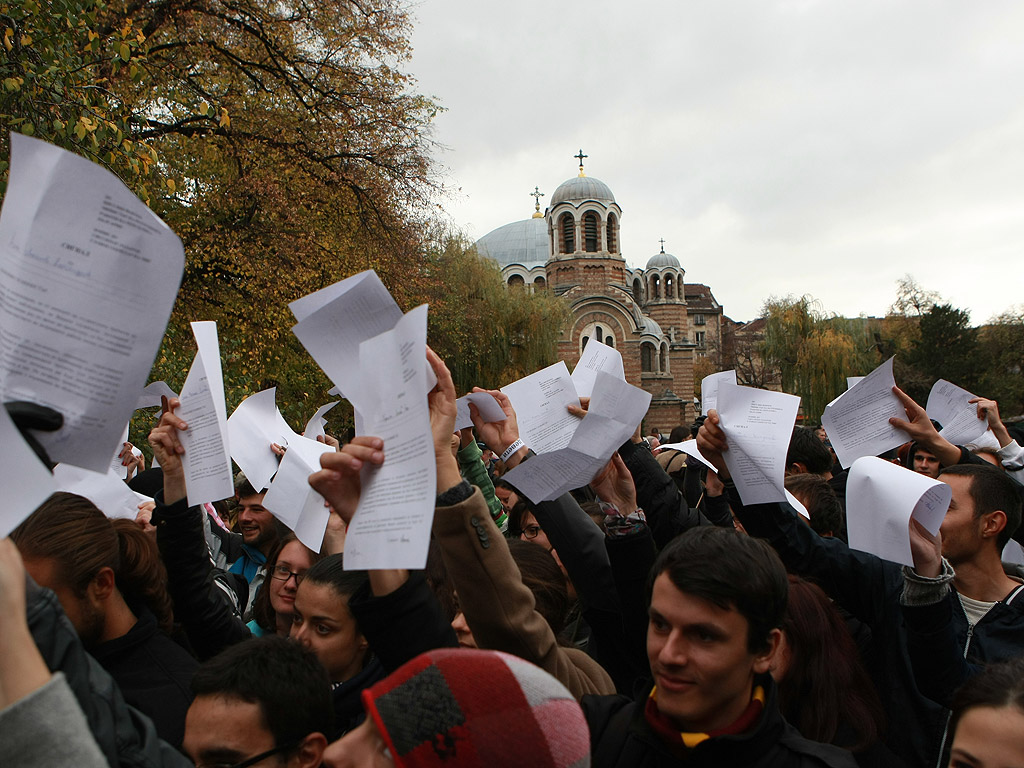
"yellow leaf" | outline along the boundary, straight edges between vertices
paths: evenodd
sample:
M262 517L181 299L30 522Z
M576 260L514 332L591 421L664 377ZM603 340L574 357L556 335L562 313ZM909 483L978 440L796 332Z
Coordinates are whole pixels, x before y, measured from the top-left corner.
M4 31L3 43L7 51L11 51L13 46L11 40L14 34L14 29L8 28Z
M166 184L169 190L173 193L176 189L176 184L174 180L170 178L166 180Z
M126 62L129 61L131 55L129 47L127 43L121 43L118 48L118 53L121 59Z
M221 108L220 118L219 123L221 127L230 127L230 118L228 112L226 108Z
M205 101L200 104L199 110L201 115L207 115L209 110L209 104Z
M32 42L32 38L28 35L23 35L21 39L21 45L25 47L29 46Z

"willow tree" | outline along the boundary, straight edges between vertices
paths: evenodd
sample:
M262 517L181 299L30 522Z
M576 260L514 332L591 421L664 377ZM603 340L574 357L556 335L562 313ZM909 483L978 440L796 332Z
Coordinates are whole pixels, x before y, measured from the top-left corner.
M801 406L806 418L813 421L820 419L826 405L845 390L847 376L864 374L875 365L877 358L864 323L826 315L816 300L806 295L799 298L771 298L763 305L762 314L766 321L762 351L764 358L778 367L783 391L801 396Z

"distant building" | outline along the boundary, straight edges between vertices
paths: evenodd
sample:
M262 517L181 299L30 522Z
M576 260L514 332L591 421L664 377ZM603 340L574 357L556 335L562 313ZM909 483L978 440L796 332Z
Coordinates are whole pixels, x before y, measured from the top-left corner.
M544 213L540 209L541 192L535 188L535 212L532 218L500 226L477 241L478 252L498 262L507 286L524 290L552 290L570 304L573 319L559 343L560 356L572 370L589 340L594 338L621 351L627 380L653 394L646 425L667 433L673 426L691 423L694 417L694 358L721 348L723 310L705 284L684 284L685 271L676 257L661 248L641 270L628 268L620 248L621 209L608 185L584 174L581 151L579 175L558 185Z

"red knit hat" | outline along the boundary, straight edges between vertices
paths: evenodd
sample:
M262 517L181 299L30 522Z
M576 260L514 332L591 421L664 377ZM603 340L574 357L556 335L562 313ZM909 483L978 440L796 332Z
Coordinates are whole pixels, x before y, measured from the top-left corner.
M494 651L462 649L440 649L422 654L362 693L364 706L387 745L397 767L404 768L442 767L447 768L587 768L590 764L588 728L579 705L566 688L546 672L517 657Z

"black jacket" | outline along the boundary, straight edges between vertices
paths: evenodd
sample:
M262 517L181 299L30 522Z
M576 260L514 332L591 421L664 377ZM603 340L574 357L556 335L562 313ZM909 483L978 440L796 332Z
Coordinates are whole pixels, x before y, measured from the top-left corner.
M92 649L91 653L116 681L127 703L136 708L151 718L161 739L179 747L183 739L186 713L192 701L191 680L199 665L195 659L158 627L155 617L147 610L139 610L137 623L122 637L103 643Z
M622 696L584 696L581 703L591 734L591 768L673 768L684 765L688 768L748 768L855 768L856 764L849 753L836 747L806 740L782 718L777 705L777 694L769 679L761 681L767 696L763 713L753 729L743 734L711 738L689 750L685 759L681 761L653 730L644 717L645 697L634 701Z
M218 577L219 571L214 568L206 541L204 525L206 513L201 507L189 507L184 498L171 505L164 504L162 490L155 497L156 505L152 521L157 530L157 544L168 574L168 591L174 603L176 620L183 626L189 642L201 661L211 658L225 648L249 638L252 634L234 611L234 592Z
M788 504L766 504L743 506L731 481L727 486L733 511L750 535L766 539L774 548L789 571L815 582L839 605L871 629L876 660L868 669L886 710L887 724L885 744L909 765L930 768L937 765L948 713L941 707L923 696L916 685L907 648L907 635L899 600L903 584L901 566L853 549L838 539L822 538L800 520Z

